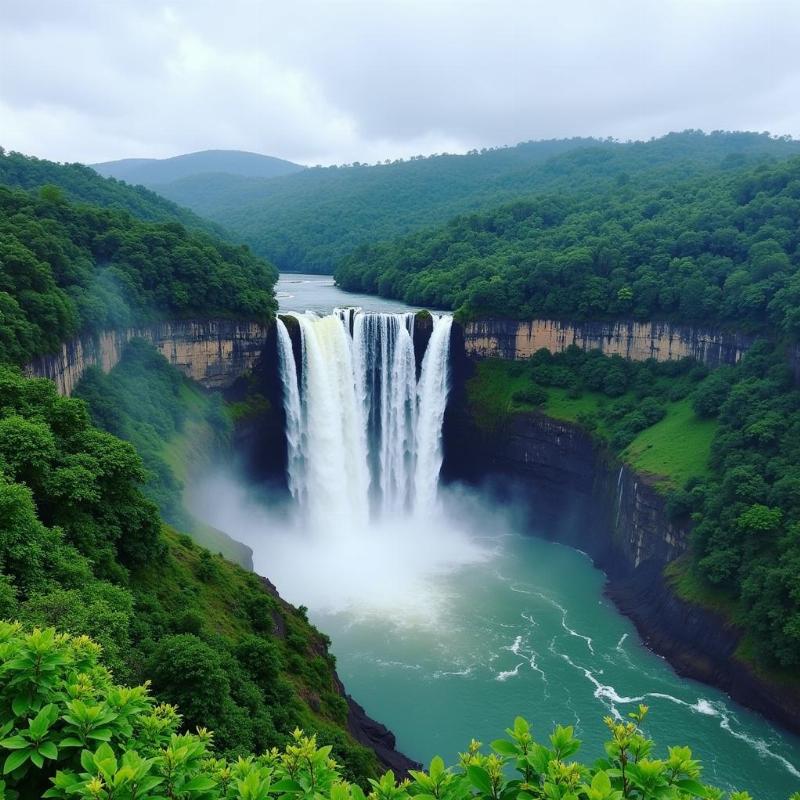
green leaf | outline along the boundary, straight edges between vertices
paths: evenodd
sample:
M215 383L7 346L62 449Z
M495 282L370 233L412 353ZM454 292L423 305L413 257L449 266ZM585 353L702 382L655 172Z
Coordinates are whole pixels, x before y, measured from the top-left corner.
M164 782L164 778L159 776L146 776L137 783L138 790L140 794L145 794L158 785Z
M44 759L42 755L36 751L32 751L30 754L30 760L37 768L41 769L44 763Z
M82 750L80 758L81 764L84 770L92 775L96 775L97 771L93 753L89 750Z
M89 733L88 732L87 738L106 742L111 740L112 734L112 730L108 728L100 728Z
M3 774L9 774L15 770L27 761L33 750L27 750L18 750L11 753L7 758L4 764Z
M698 797L707 798L714 797L713 791L697 781L690 779L677 780L674 785L681 789L683 791Z
M435 780L441 776L445 770L444 760L440 756L435 756L431 762L429 770L430 777Z
M216 782L208 776L202 775L198 775L181 787L181 792L194 791L200 791L202 792L211 790L216 786Z
M602 796L608 795L612 790L611 782L607 774L603 771L596 774L593 778L591 786L594 791L599 793Z
M58 747L51 741L45 741L40 743L37 749L40 754L46 758L53 760L57 759L58 755Z
M29 747L29 741L20 735L15 735L0 742L0 746L4 747L7 749L14 750Z
M42 738L58 716L58 707L53 703L43 706L35 717L29 724L30 733L31 737L37 740Z
M23 693L25 694L16 695L12 701L12 709L15 715L19 717L23 716L28 710L30 706L30 697L28 693Z
M85 744L82 741L74 737L66 737L60 741L59 744L62 748L69 747L81 747Z
M491 795L493 791L492 781L487 771L483 768L477 765L468 765L467 772L470 782L483 793Z
M271 788L272 792L297 792L302 791L302 787L297 783L289 779L284 779L272 784Z
M509 741L504 739L497 739L490 744L491 748L502 755L513 756L518 755L519 751L516 745Z

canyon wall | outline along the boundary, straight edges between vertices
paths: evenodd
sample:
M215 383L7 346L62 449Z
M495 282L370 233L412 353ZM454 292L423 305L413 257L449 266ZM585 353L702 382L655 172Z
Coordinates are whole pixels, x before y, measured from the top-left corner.
M737 657L742 635L736 627L713 611L680 599L665 575L665 567L688 550L690 533L689 525L671 521L664 498L645 478L624 465L578 426L537 413L517 414L491 432L478 430L471 419L457 383L453 406L446 417L444 477L480 483L500 501L527 510L529 529L587 552L608 577L606 591L620 611L633 621L645 645L668 660L678 674L719 687L740 702L800 734L800 691L764 674Z
M638 361L652 358L661 361L692 357L712 367L737 363L756 338L742 333L725 332L710 328L699 328L662 322L645 322L629 321L572 323L555 320L538 319L529 321L488 319L469 322L464 325L464 342L467 354L475 358L498 357L509 359L526 359L542 347L558 353L573 344L585 349L599 349L606 355L617 355Z
M243 372L253 367L261 353L267 338L269 327L257 323L228 320L183 320L161 322L114 331L105 331L93 336L79 337L63 345L58 353L41 357L26 366L25 371L26 376L49 378L55 383L60 394L70 395L87 368L98 365L104 372L110 371L120 360L125 344L134 338L141 338L149 342L161 352L172 365L207 388L217 389L227 387Z

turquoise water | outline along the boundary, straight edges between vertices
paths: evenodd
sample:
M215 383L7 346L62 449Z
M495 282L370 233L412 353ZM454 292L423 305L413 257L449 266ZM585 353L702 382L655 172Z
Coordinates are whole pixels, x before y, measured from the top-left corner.
M687 744L705 764L705 780L725 789L746 789L762 800L783 800L800 788L800 739L777 729L715 689L677 676L665 661L644 648L632 624L603 596L604 577L581 552L537 537L517 521L512 509L488 508L473 492L450 497L438 519L386 520L364 533L332 530L316 542L272 513L269 502L254 501L233 484L213 486L200 492L207 502L200 516L253 547L256 571L271 578L290 602L309 605L313 621L332 638L339 672L349 692L376 718L396 732L399 749L423 763L439 753L451 764L473 736L487 743L500 735L518 713L527 717L542 740L556 724L573 724L584 745L578 755L588 762L603 754L604 715L625 715L643 702L651 707L645 731L657 741L657 755L666 755L666 745ZM333 306L358 305L373 311L408 311L404 304L340 291L329 276L283 274L277 288L281 310L329 312Z
M439 753L451 764L473 736L486 743L499 736L518 713L527 717L539 737L545 737L556 723L573 724L583 745L579 755L588 761L600 756L605 735L604 715L626 714L643 702L650 706L646 729L666 756L666 744L688 744L705 763L705 779L723 788L749 789L756 797L777 800L800 788L800 740L777 730L760 717L738 706L718 690L678 677L664 661L643 647L633 626L602 595L604 577L581 552L538 538L510 534L491 540L494 557L441 578L438 590L448 599L435 626L406 624L400 619L356 619L346 614L315 614L314 621L332 637L340 675L348 689L369 712L396 732L399 749L423 763Z

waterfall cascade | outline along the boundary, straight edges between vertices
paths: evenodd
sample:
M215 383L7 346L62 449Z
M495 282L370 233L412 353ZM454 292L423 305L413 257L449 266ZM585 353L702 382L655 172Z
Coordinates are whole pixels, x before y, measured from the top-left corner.
M434 316L433 329L417 380L413 341L414 314L364 313L356 309L336 309L332 315L296 314L302 337L302 368L298 371L289 334L284 323L278 319L278 340L287 429L289 488L314 529L343 525L363 527L372 515L431 512L435 503L442 458L441 433L449 386L449 347L452 316Z

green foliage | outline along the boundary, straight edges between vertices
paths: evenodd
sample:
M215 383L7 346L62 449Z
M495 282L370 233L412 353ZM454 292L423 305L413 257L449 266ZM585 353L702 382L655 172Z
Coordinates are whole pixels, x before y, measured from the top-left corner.
M0 362L23 363L35 355L52 352L76 333L138 324L151 319L219 316L269 320L276 308L272 287L277 276L274 268L253 257L245 247L232 245L200 232L191 232L176 222L143 222L122 211L69 203L48 191L41 197L0 187Z
M571 139L533 142L461 155L435 155L373 166L359 164L343 167L318 168L267 180L225 175L201 175L157 187L162 194L231 230L258 253L287 271L331 272L345 256L355 256L337 272L346 288L369 287L384 294L396 293L398 275L423 269L427 264L415 258L423 252L406 249L409 260L389 265L377 275L371 266L359 271L357 249L363 243L374 243L446 223L455 216L492 208L524 198L559 194L568 199L547 199L541 210L542 224L551 225L580 196L610 198L647 188L659 189L698 174L714 174L768 157L785 157L798 152L798 143L761 134L717 133L706 136L697 131L686 131L648 142L626 143L593 139ZM473 275L486 274L482 251L446 238L441 244L453 247L452 258L465 262L464 270ZM417 295L448 297L447 277L426 271L426 280L414 286ZM631 303L623 289L637 290L622 282L613 289L621 304ZM421 299L419 304L456 307L462 304ZM462 287L454 282L449 289L454 296ZM491 285L482 284L488 296L495 290ZM443 254L430 252L437 259Z
M696 521L693 537L699 578L722 590L740 604L743 624L754 640L761 658L781 666L795 668L800 662L800 605L796 577L800 562L800 392L792 386L781 348L763 344L755 346L738 366L715 382L709 394L702 386L694 401L710 413L717 409L719 429L712 448L711 474L704 484L694 487L686 499ZM714 401L706 402L710 393Z
M170 797L191 800L366 800L362 788L347 781L328 744L320 747L317 738L295 730L282 749L272 748L230 759L215 753L216 735L200 726L195 733L185 732L192 722L182 718L175 706L157 702L144 685L129 688L115 684L111 674L99 661L100 648L88 638L56 634L53 629L26 631L17 623L1 622L0 633L0 747L4 752L2 793L7 798L61 798L65 800L165 800ZM627 721L605 720L611 736L605 745L606 756L590 766L573 760L581 745L571 727L557 726L545 742L536 742L528 723L519 716L505 738L492 742L488 755L475 740L451 770L437 756L426 771L412 771L408 780L398 784L392 771L368 781L369 797L375 800L472 800L635 800L721 798L725 795L701 782L702 769L688 747L669 747L664 758L654 758L655 745L641 730L648 708L642 705ZM187 642L184 665L194 671L196 658L203 665L209 657Z
M219 236L223 234L222 229L188 210L141 186L132 186L113 179L105 179L92 169L81 164L62 164L23 155L19 153L4 151L0 147L0 185L32 191L37 189L43 200L52 203L61 203L66 200L85 203L125 212L145 221L175 222Z
M283 745L297 725L326 739L354 778L362 782L375 773L375 756L352 741L342 730L343 715L331 664L319 655L326 652L327 642L301 615L270 592L259 578L196 546L189 537L162 531L156 508L139 491L146 472L131 445L92 427L84 402L58 396L50 381L25 379L14 368L0 367L0 613L32 625L53 626L73 634L89 634L103 646L108 664L121 676L138 681L151 676L165 700L180 700L192 721L214 724L221 753L237 754ZM163 363L148 348L132 348L133 364ZM315 713L305 698L330 697ZM154 370L153 380L169 388L172 378ZM296 670L287 669L291 653L298 661Z
M800 203L800 158L778 163L738 166L731 160L688 176L679 160L653 175L649 164L636 163L633 180L621 188L611 182L588 185L582 179L484 213L461 216L442 226L357 250L337 265L336 280L346 290L374 292L413 303L458 310L463 317L606 319L626 317L735 325L739 330L776 328L795 336L800 334L800 261L798 257ZM647 148L629 150L631 160Z
M220 398L205 393L170 365L164 357L144 341L134 339L126 347L119 364L108 374L97 368L89 368L72 395L87 402L93 422L99 427L133 444L149 474L145 492L157 504L162 516L171 524L187 530L194 524L183 508L182 499L183 484L169 460L168 444L182 433L189 422L205 424L221 443L226 440L230 432L230 425Z
M571 346L565 352L553 355L547 350L539 350L526 362L485 361L477 365L476 375L468 383L468 395L472 416L490 431L511 414L539 406L549 416L576 422L610 444L613 450L632 465L679 488L690 477L704 475L715 423L696 419L686 397L706 375L706 370L689 359L678 363L630 362L617 356L605 357L598 351L586 352ZM675 425L683 431L692 431L692 439L676 446ZM675 397L674 403L664 398Z

